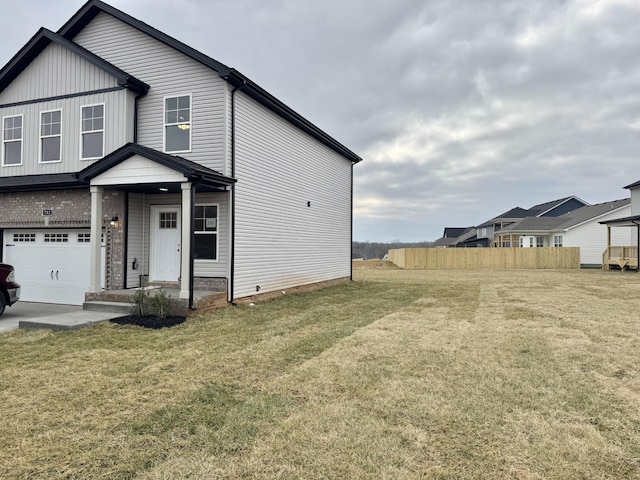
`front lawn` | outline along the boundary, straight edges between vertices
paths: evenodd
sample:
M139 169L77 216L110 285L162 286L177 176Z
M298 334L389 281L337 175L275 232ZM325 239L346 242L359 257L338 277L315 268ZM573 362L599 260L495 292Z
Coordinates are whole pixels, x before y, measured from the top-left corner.
M357 282L305 294L286 295L251 306L227 307L168 329L155 330L105 323L79 331L59 332L26 330L0 334L0 478L282 479L547 478L640 478L640 274L592 271L404 271L379 265L353 269Z

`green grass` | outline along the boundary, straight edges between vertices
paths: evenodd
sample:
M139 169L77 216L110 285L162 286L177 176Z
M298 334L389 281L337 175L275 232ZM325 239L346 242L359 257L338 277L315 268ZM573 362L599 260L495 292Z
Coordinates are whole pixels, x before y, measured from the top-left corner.
M165 330L105 324L73 332L17 331L0 335L0 478L131 478L154 479L187 478L319 478L380 479L447 478L640 478L640 326L635 314L640 306L640 275L587 271L417 272L378 268L354 270L357 282L314 292L283 296L251 306L228 307Z

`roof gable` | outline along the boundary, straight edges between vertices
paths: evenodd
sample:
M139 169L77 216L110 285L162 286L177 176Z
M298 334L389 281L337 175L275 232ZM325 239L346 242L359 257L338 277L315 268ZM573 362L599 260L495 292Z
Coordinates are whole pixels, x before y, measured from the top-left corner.
M236 180L196 163L180 157L164 153L133 143L129 143L89 166L77 174L79 181L89 182L110 170L117 167L135 155L152 163L142 161L141 165L153 166L158 164L164 167L163 173L168 175L169 170L180 174L189 181L218 186L231 186ZM174 179L162 181L177 181L178 177L171 177ZM151 184L157 180L150 179ZM138 183L146 183L138 181Z
M0 71L0 92L4 91L33 61L39 55L52 43L56 44L71 51L75 54L114 77L119 85L138 93L147 93L149 86L89 51L57 34L42 27L27 43Z
M353 152L256 84L237 70L229 67L198 51L174 38L127 14L99 0L89 0L76 14L59 29L58 34L71 41L83 29L101 12L108 14L197 61L215 71L223 79L236 88L296 126L314 138L335 151L353 163L361 162L361 158Z

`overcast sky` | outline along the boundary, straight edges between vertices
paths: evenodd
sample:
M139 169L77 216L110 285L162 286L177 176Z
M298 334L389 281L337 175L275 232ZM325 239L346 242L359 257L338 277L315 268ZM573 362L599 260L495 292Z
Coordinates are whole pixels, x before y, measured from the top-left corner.
M445 226L459 227L476 225L516 206L527 207L573 194L592 204L630 196L622 187L640 179L640 0L519 0L513 1L445 0L110 0L110 4L239 71L364 158L354 169L354 241L436 240ZM79 0L0 0L1 64L5 64L41 26L56 31L85 3Z

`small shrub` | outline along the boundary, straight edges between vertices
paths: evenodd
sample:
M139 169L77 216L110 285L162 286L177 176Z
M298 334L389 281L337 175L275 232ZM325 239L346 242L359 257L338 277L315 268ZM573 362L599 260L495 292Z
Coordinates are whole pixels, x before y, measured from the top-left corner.
M166 319L170 304L170 300L171 296L166 293L164 289L159 289L151 299L151 308L154 314L158 317L162 319Z
M141 287L142 288L137 289L135 293L131 295L130 300L132 304L132 311L133 315L140 316L144 316L148 313L149 293L148 291Z

